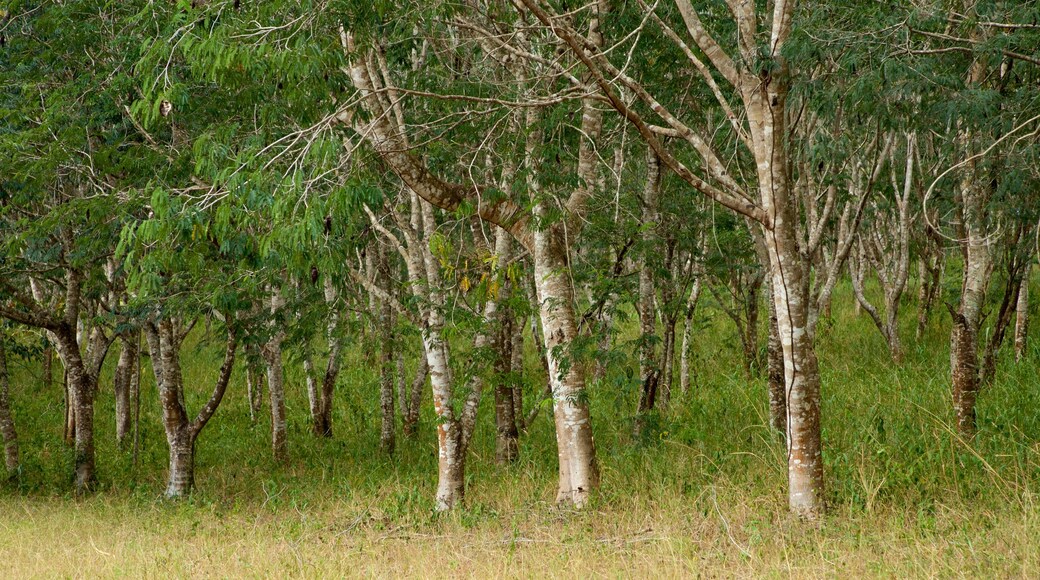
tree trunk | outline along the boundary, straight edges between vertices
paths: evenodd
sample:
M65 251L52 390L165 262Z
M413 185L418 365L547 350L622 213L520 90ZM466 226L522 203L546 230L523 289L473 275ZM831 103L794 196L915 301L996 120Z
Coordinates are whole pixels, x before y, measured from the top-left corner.
M304 370L306 391L308 396L308 406L312 423L312 431L315 436L322 436L324 429L320 422L320 390L312 358L312 353L308 350L303 357L303 366Z
M285 304L285 300L278 289L271 289L270 308L272 334L263 348L262 352L267 368L268 391L271 409L272 449L274 460L279 463L287 463L289 459L287 436L287 423L284 384L284 368L282 352L282 342L285 336L285 331L281 315L281 311Z
M187 496L194 488L195 441L190 429L186 427L172 431L167 430L167 440L169 448L169 467L168 482L165 494L166 499L175 499Z
M666 241L666 256L663 270L669 273L669 278L661 286L661 299L662 305L660 311L663 330L663 336L660 369L659 373L660 407L666 410L671 402L675 348L676 327L680 310L675 303L675 288L677 273L673 267L675 259L676 241L673 237Z
M6 355L6 346L0 339L0 435L3 439L5 464L8 476L15 476L19 467L19 450L16 431L11 406L9 378Z
M776 306L773 300L772 283L769 283L769 328L767 358L767 378L769 399L770 425L778 432L786 435L787 427L787 401L785 381L785 375L784 354L780 336L776 311Z
M271 408L272 450L275 461L279 463L287 463L289 459L287 436L287 423L284 393L284 370L282 356L281 337L277 337L270 340L264 349L264 356L266 361L268 390Z
M69 372L66 367L63 371L64 407L65 415L64 413L63 438L64 442L69 446L73 446L75 442L75 415L73 399L72 386L69 379Z
M584 366L571 358L570 348L577 335L572 289L568 275L564 235L561 225L556 225L536 232L534 246L535 278L554 406L559 465L558 503L568 503L580 508L586 504L592 491L599 486L599 475L585 385Z
M424 340L429 366L429 372L435 412L438 418L437 426L439 458L436 506L438 510L449 510L461 505L464 493L464 467L465 453L462 447L462 426L455 416L452 398L452 374L448 361L447 346L440 334L440 327L430 324L425 333Z
M792 512L803 518L815 519L824 512L824 490L820 412L820 375L810 327L810 274L802 258L798 242L797 201L791 194L788 168L785 87L782 81L784 71L777 71L778 78L771 78L747 97L750 128L754 140L758 182L764 207L772 217L772 225L764 233L769 260L778 332L783 351L786 391L789 505Z
M691 378L692 371L690 363L690 352L693 328L693 320L701 290L701 281L699 276L693 282L685 307L685 315L681 350L680 355L680 390L684 396L689 393L691 385Z
M392 454L395 447L395 433L396 429L395 418L394 391L394 342L392 313L390 304L386 301L381 302L379 320L381 331L381 368L380 391L381 424L380 435L380 448L384 453ZM384 280L388 279L387 275Z
M127 334L120 337L121 349L114 375L116 438L119 449L125 449L129 442L132 424L131 408L132 404L131 393L131 386L137 367L138 354L137 350L138 342L134 334Z
M247 397L249 406L251 423L255 424L259 417L262 410L263 402L263 372L258 369L258 364L251 357L247 356L246 369ZM256 349L255 347L246 346L247 354ZM257 358L259 358L259 353L252 353Z
M1016 304L1016 319L1014 344L1016 361L1021 361L1026 353L1028 334L1029 312L1029 287L1031 266L1027 265L1020 284Z
M496 443L496 462L501 465L515 462L519 455L518 441L519 435L514 397L514 385L517 379L516 375L512 372L514 327L516 323L515 316L508 303L512 290L512 285L505 273L512 258L512 239L506 230L495 227L495 245L496 269L501 279L498 296L494 299L504 307L494 309L494 319L487 322L493 326L495 356L494 360Z
M657 363L656 324L655 299L656 295L652 257L655 252L657 239L656 228L659 217L658 212L660 185L660 173L659 158L649 147L646 157L647 175L641 203L643 236L642 245L643 259L639 273L639 287L638 310L640 325L640 373L641 385L634 424L634 434L638 437L645 433L647 414L654 410L662 369Z
M69 376L72 398L73 417L75 428L75 441L74 445L75 459L75 488L78 494L93 491L97 481L96 472L93 424L94 416L94 399L96 386L93 378L80 368L73 364L70 369Z
M340 366L340 358L342 347L339 337L332 337L330 352L322 382L319 403L319 411L318 420L315 426L321 436L331 438L332 434L333 397Z
M524 320L518 319L513 313L512 318L512 335L510 339L510 371L513 378L512 388L513 414L518 430L522 430L527 426L524 422L523 388L524 366Z
M418 424L423 390L429 373L429 366L427 358L424 353L420 358L415 376L412 382L408 397L408 406L407 411L402 421L402 426L405 436L410 437L414 437L418 431Z
M237 344L234 330L229 327L224 360L212 395L194 420L189 419L184 402L184 388L180 357L182 343L190 326L185 329L176 321L170 318L146 324L145 331L152 357L153 372L158 388L164 428L169 449L169 470L165 495L166 499L178 499L186 496L194 489L195 444L198 436L221 402L232 372Z

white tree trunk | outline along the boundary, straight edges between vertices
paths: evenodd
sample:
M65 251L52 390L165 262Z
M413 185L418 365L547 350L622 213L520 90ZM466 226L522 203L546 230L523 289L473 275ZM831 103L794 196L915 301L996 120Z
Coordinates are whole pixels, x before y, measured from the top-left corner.
M584 366L580 361L573 360L570 348L578 333L573 306L573 293L568 273L562 228L558 224L535 233L535 280L549 368L549 377L553 398L559 462L559 484L557 496L557 503L568 503L578 507L584 506L599 483L599 475L585 385Z
M1016 314L1015 337L1014 341L1016 361L1020 361L1025 357L1028 337L1029 311L1029 291L1031 266L1027 265L1020 285L1016 303Z

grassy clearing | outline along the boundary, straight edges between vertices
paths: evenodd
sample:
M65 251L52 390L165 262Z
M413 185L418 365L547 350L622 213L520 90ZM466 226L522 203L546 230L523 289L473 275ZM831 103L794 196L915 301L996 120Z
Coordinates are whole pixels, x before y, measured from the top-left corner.
M710 318L697 336L697 389L656 422L653 435L635 442L630 434L635 384L621 371L593 389L595 431L604 473L604 489L591 509L578 514L554 509L555 462L552 427L544 414L523 440L519 465L496 468L489 400L469 458L467 509L446 516L432 513L436 449L429 416L417 440L400 439L395 457L379 456L376 379L358 347L347 361L337 396L335 439L319 441L309 435L305 395L296 364L289 367L291 466L279 469L269 459L267 422L250 425L242 372L235 376L228 398L198 442L198 492L186 503L161 502L166 456L155 392L146 367L142 401L144 449L138 466L115 448L111 393L101 392L97 414L101 492L84 500L69 497L70 452L60 440L62 405L60 387L43 392L33 380L35 369L19 368L12 386L25 463L21 477L0 493L0 549L5 569L15 576L321 575L646 576L1033 576L1040 567L1040 444L1040 395L1036 349L1021 365L1002 359L997 381L980 397L980 435L971 443L958 440L951 430L948 396L946 326L936 324L920 344L908 340L906 361L900 368L889 365L882 341L867 319L836 307L834 322L822 328L819 343L824 380L824 432L830 514L820 527L809 527L787 517L782 442L767 429L765 385L741 374L735 336L722 318ZM186 352L190 408L197 409L219 365L215 351Z

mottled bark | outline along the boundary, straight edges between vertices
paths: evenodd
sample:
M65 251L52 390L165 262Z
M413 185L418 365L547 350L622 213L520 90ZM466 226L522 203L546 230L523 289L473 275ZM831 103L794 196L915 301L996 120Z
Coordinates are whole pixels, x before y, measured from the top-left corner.
M167 431L167 439L169 450L169 469L165 494L166 499L176 499L186 496L193 490L195 483L195 471L194 467L195 451L195 439L190 430L185 428L173 432Z
M64 369L63 374L64 408L63 435L63 441L70 446L74 445L75 441L75 416L72 389L72 386L69 380L69 374L68 369Z
M641 201L642 213L641 221L643 258L639 272L639 295L637 303L640 327L640 388L634 424L634 434L641 437L646 427L646 417L655 407L662 370L657 358L657 319L655 307L656 289L654 271L655 267L653 258L657 249L658 236L656 230L659 219L659 205L661 176L659 159L654 151L648 148L646 158L647 174Z
M770 281L768 294L769 318L769 326L767 356L767 386L769 398L769 409L770 425L778 432L786 435L787 427L787 398L786 393L784 352L779 331L776 306L773 300L772 284Z
M701 279L699 275L693 281L686 303L685 308L682 342L680 356L680 390L683 395L688 394L691 388L693 371L690 362L694 316L701 292Z
M285 299L278 290L271 290L269 305L272 318L270 324L272 332L267 342L261 350L266 366L268 389L271 411L272 451L274 460L279 463L288 463L289 457L287 434L287 423L284 384L284 367L282 345L286 332L281 319L281 312L285 304Z
M419 360L417 369L407 396L407 408L402 420L402 426L404 434L409 437L414 437L418 432L418 424L420 413L422 394L425 387L429 369L428 360L424 353Z
M494 340L495 413L496 435L496 463L505 464L516 461L519 455L517 418L514 397L514 386L516 378L512 371L515 316L509 307L495 309L495 318L487 322L493 324ZM506 275L506 270L512 258L512 241L507 231L496 227L495 252L496 268L502 281L499 285L497 302L507 302L512 290L512 284Z
M16 474L20 463L17 436L11 405L10 390L10 384L6 353L6 346L0 336L0 436L3 440L5 464L8 476Z
M524 320L514 316L512 320L512 335L510 339L510 372L513 379L512 387L513 413L516 424L520 431L526 428L524 409L523 381L524 375Z
M181 347L191 327L183 325L180 321L167 318L145 324L145 333L152 358L153 373L158 387L164 429L169 450L169 468L165 498L178 499L187 495L193 490L195 482L195 448L198 437L221 403L232 373L237 345L235 328L228 326L223 363L209 400L200 410L194 419L189 418L184 402L184 388L181 361Z
M396 429L394 401L394 339L392 313L390 305L384 302L380 307L379 313L381 362L380 393L381 426L380 431L380 449L385 453L392 454L394 450Z
M1016 304L1016 317L1014 345L1016 361L1021 361L1026 354L1027 350L1029 315L1029 295L1030 275L1031 267L1027 266L1019 288Z
M802 258L797 240L798 226L797 209L789 187L785 109L786 86L778 79L768 79L746 96L757 165L758 183L765 209L772 217L772 225L763 233L768 253L777 326L784 357L787 416L788 478L789 508L803 518L814 519L824 511L824 492L822 446L820 423L820 393L821 385L810 320L810 275Z
M660 369L659 374L660 408L665 411L671 403L672 391L675 349L676 328L681 310L675 302L675 287L677 283L678 273L674 271L677 239L669 238L666 242L666 251L664 269L669 275L669 279L660 284L660 290L661 306L660 311L663 334Z
M536 232L534 258L537 292L549 369L549 379L552 390L559 463L559 481L557 501L580 507L586 504L592 491L599 486L599 475L585 385L584 365L572 359L570 349L577 332L570 281L568 275L562 227L557 225Z
M115 419L116 425L116 440L120 449L125 449L129 443L132 425L132 397L131 388L137 368L138 348L138 340L136 334L127 333L120 337L120 354L114 374Z

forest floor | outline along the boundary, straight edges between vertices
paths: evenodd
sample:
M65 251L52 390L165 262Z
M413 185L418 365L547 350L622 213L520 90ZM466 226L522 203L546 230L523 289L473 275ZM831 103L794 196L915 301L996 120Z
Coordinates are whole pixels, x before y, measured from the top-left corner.
M951 432L947 374L947 320L936 320L921 342L908 341L906 361L898 367L889 363L882 341L869 321L839 307L847 297L839 297L833 321L823 323L818 340L824 381L823 416L829 515L816 526L787 516L782 441L766 425L766 392L762 378L748 379L740 369L739 346L727 321L710 316L696 335L697 386L652 422L648 435L633 438L631 416L637 387L629 373L615 372L591 390L594 424L604 486L589 509L577 512L554 508L555 460L553 428L544 411L521 442L521 462L509 467L496 467L489 400L468 461L466 508L444 516L432 512L436 456L432 417L424 416L417 439L400 437L393 457L379 454L377 383L361 347L352 351L337 392L334 438L322 441L310 435L299 361L288 358L291 463L280 467L270 459L267 421L250 422L242 372L237 371L225 402L198 441L197 493L174 504L161 500L166 456L154 386L145 364L139 461L115 447L111 388L103 388L96 408L100 491L91 497L73 498L69 479L71 452L61 441L62 397L60 386L40 387L37 369L15 364L12 392L25 466L17 479L0 487L0 573L5 577L365 576L646 577L1035 577L1040 571L1040 350L1035 345L1025 362L1002 358L997 379L980 397L978 437L964 442ZM197 409L219 367L217 351L185 349L189 409ZM540 388L532 376L528 393Z

